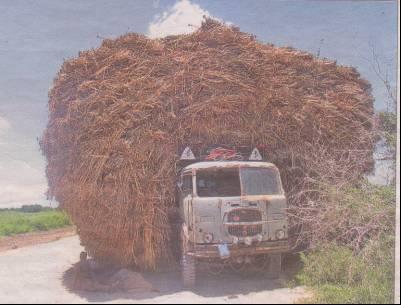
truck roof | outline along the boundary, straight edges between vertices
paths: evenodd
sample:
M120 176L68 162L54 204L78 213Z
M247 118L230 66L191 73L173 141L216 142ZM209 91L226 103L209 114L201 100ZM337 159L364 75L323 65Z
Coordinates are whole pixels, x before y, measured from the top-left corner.
M273 163L258 161L201 161L203 162L199 162L193 163L185 167L183 170L201 169L214 168L219 168L240 167L259 167L272 168L276 168L276 167Z

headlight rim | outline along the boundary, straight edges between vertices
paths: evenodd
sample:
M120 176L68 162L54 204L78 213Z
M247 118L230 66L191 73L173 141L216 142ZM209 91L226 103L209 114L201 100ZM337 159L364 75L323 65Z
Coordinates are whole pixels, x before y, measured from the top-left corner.
M280 240L285 239L286 235L284 230L282 229L278 229L277 231L276 229L275 235L276 239Z
M214 237L213 233L211 233L207 232L203 234L203 241L206 243L212 243L214 241Z

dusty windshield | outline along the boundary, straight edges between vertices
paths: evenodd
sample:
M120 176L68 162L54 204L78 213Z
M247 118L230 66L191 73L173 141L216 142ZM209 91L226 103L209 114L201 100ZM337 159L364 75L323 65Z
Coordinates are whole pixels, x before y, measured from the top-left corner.
M277 170L271 168L243 167L240 171L243 195L266 195L281 194L281 187L279 178Z
M239 168L224 168L222 169L211 169L201 170L197 171L196 177L197 185L197 192L198 196L203 197L226 197L241 196L241 190L239 174Z
M241 196L241 189L242 191L242 195L269 195L282 193L278 173L275 169L268 168L248 167L244 167L242 168L218 168L198 170L196 175L197 193L199 197L230 197Z

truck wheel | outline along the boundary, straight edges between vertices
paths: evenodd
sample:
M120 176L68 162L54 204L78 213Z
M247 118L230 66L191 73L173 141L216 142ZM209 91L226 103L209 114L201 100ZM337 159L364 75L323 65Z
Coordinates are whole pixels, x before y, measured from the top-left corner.
M182 279L184 287L189 288L191 288L195 286L196 271L195 260L194 258L185 254L185 255L182 256Z
M182 280L184 287L189 288L190 288L194 287L196 279L196 263L195 258L187 254L189 250L189 247L187 235L184 225L182 228L181 235L181 248L182 252L181 259L181 266Z
M268 277L274 279L279 278L281 273L281 266L282 258L281 254L272 254L270 255L269 256Z

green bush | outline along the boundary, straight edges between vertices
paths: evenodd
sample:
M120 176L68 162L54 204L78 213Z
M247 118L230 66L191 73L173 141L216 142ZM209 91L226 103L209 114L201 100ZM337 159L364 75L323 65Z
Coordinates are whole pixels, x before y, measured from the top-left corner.
M397 131L397 114L394 112L379 112L378 116L379 120L379 128L386 143L391 150L395 150L396 145Z
M339 222L344 222L344 215L348 215L346 219L348 227L362 228L364 230L370 229L370 233L364 236L363 242L358 243L357 248L354 240L350 238L344 239L334 238L329 242L324 240L312 251L301 255L303 267L296 277L299 283L313 288L315 293L314 298L310 302L325 303L391 303L393 299L394 269L394 221L395 191L392 187L368 185L364 183L358 188L350 189L337 198L339 203L331 216L337 217ZM333 236L344 234L338 230L332 232ZM346 209L347 213L343 215L341 209ZM338 215L342 215L341 220Z
M316 214L315 221L314 244L320 246L325 246L333 242L339 245L343 245L351 248L355 251L360 251L368 243L372 240L377 240L389 235L394 235L395 209L395 191L394 187L373 185L366 181L361 181L359 185L336 190L328 189L327 194L326 203L322 209Z
M393 239L389 238L379 242L373 242L360 253L356 255L349 248L337 246L333 244L322 249L315 250L307 255L302 255L302 259L304 266L302 270L297 276L298 283L314 288L315 292L314 298L311 302L326 303L391 303L393 300L393 285L394 281L393 274L394 269L393 246Z
M68 216L59 210L50 209L38 212L32 213L28 213L20 211L0 211L0 236L6 236L37 231L46 231L52 229L61 228L67 226L71 224Z
M327 284L345 284L349 285L359 279L362 270L362 260L358 257L354 257L350 249L343 247L338 247L334 245L309 253L308 255L302 254L301 259L304 264L304 268L302 273L297 278L304 284L310 286L319 286Z
M23 205L19 211L27 213L35 213L50 209L51 208L41 206L41 205L36 204L34 205Z

